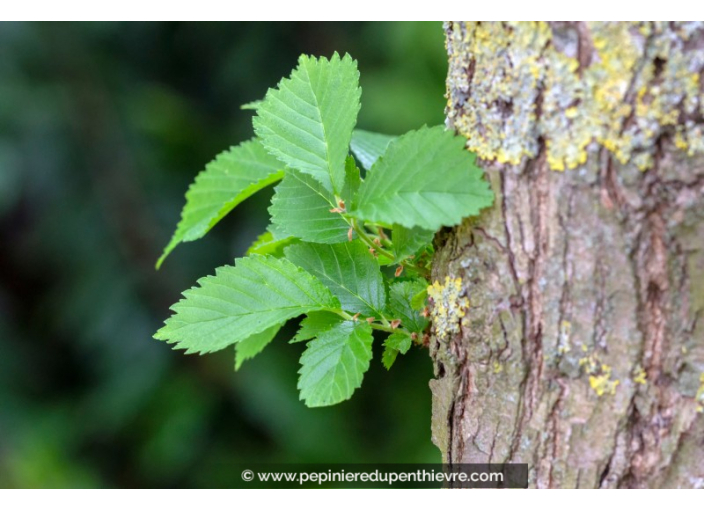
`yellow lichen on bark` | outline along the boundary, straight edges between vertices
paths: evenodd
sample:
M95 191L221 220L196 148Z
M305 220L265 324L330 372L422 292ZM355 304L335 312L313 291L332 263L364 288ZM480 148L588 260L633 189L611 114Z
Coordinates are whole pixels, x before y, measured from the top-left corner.
M694 119L704 114L700 74L704 68L704 48L686 45L690 35L704 28L704 23L587 23L579 25L563 24L555 27L543 22L490 23L468 22L462 29L450 30L447 42L450 64L448 84L456 93L448 102L447 114L454 127L468 138L468 148L487 160L517 165L525 158L535 158L544 140L548 164L552 170L574 169L586 162L590 148L605 147L621 164L632 163L642 170L651 166L658 138L665 134L671 136L677 147L691 156L704 151L704 132Z
M438 280L428 287L428 295L431 300L432 306L430 310L433 327L438 338L442 340L446 340L453 334L459 333L461 320L465 317L466 311L469 307L469 301L466 297L462 296L462 278L451 279L448 275L442 285Z
M615 395L617 386L621 383L618 379L612 379L612 367L600 361L597 353L593 353L589 356L585 356L579 360L579 364L587 375L591 389L600 397L606 394Z

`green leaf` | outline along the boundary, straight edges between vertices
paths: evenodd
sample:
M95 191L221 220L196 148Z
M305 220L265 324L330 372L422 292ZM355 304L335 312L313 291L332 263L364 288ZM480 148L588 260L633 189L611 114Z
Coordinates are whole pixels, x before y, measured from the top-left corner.
M422 310L425 306L428 294L427 290L427 286L423 286L425 287L421 290L411 298L411 308L414 310Z
M256 110L261 106L262 102L261 100L256 100L241 105L240 108L242 110Z
M408 228L401 225L394 225L392 231L392 242L396 263L410 256L415 254L423 247L432 242L435 232L417 227L412 228Z
M392 367L399 353L399 350L389 348L385 346L385 347L382 353L382 363L384 367L388 370Z
M243 362L254 357L258 354L273 340L283 324L283 323L272 326L264 331L255 334L235 344L235 371L239 370Z
M299 238L305 241L324 243L335 243L347 241L348 237L349 224L343 219L341 215L330 211L338 206L335 201L334 196L312 177L295 171L289 171L281 182L275 189L275 193L269 210L274 228L282 234Z
M382 354L382 364L388 371L395 361L399 353L406 354L412 345L412 340L408 334L398 331L391 334L384 342L384 350Z
M272 223L271 222L267 228L267 231L271 233L273 237L273 240L280 240L285 238L289 236L289 235L276 225Z
M364 373L368 370L372 354L372 328L366 321L345 321L322 333L316 339L309 342L301 358L300 376L298 386L300 397L308 407L328 406L341 402L350 398L355 389L361 386Z
M256 254L265 255L271 255L278 258L283 257L284 253L283 249L295 241L294 237L289 236L282 239L275 239L274 235L271 231L266 231L257 238L247 251L246 255Z
M361 92L357 63L347 54L341 59L336 52L331 59L301 56L297 68L292 72L291 77L280 82L277 89L270 89L259 108L253 122L255 131L268 151L288 166L313 176L330 192L339 193L343 187L344 177L344 164L360 105Z
M366 171L371 169L373 165L379 157L383 155L391 141L393 141L396 137L388 135L356 129L353 133L351 143L351 149L354 155Z
M341 192L341 198L345 202L347 209L352 207L353 200L362 182L360 172L356 165L354 158L350 156L348 156L345 163L345 179L343 188Z
M418 310L412 306L411 301L417 294L423 291L427 288L427 282L421 278L392 283L389 289L389 301L387 309L387 316L392 318L401 320L401 325L410 332L422 333L428 325L428 320L420 314Z
M377 258L377 262L378 261L380 266L384 266L393 265L396 263L394 259L387 257L383 254L379 254Z
M477 214L482 208L490 206L493 201L493 194L481 170L475 163L475 156L464 149L465 139L438 126L409 132L390 143L385 153L375 164L360 188L356 202L355 216L367 221L399 224L409 228L418 227L435 232L441 227L459 224L464 217Z
M412 345L412 340L410 336L403 332L397 331L388 336L384 344L384 345L390 348L394 349L398 351L402 354L406 354Z
M198 281L199 285L183 292L184 298L171 307L174 313L154 337L176 344L176 348L185 349L187 353L199 352L203 353L217 351L304 313L320 310L340 309L339 302L322 283L310 274L288 261L269 256L254 255L236 260L236 266L224 266L216 270L216 275L203 278Z
M302 243L290 246L285 251L286 256L290 261L306 270L326 285L339 300L343 310L368 316L380 315L386 304L386 294L382 275L377 261L361 241L354 241L340 244L324 244Z
M301 322L299 330L292 340L288 343L296 343L312 339L324 332L330 329L334 326L343 321L342 317L332 312L311 312Z
M186 204L183 209L181 219L173 236L156 265L158 269L166 257L179 243L191 241L201 238L222 218L241 202L263 188L283 178L282 164L267 153L258 141L252 140L241 144L219 155L200 172L186 194Z

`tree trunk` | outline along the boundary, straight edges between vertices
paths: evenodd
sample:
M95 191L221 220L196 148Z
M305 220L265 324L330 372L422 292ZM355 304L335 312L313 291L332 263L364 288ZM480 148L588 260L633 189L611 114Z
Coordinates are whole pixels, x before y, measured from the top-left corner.
M440 236L433 277L440 285L433 295L431 354L434 362L432 435L446 462L528 462L531 487L704 487L704 93L704 23L553 23L446 23L449 60L447 125L468 138L467 147L481 158L496 195L494 208Z

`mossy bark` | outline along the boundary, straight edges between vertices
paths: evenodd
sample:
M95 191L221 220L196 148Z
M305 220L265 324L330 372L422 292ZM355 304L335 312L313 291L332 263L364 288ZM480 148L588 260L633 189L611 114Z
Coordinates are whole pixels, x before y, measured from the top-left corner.
M704 26L695 24L593 24L564 22L555 24L446 23L449 60L447 124L468 138L468 147L480 155L496 194L495 206L479 217L439 236L433 279L451 284L461 277L464 309L451 333L435 330L430 346L435 368L432 435L446 462L527 462L532 487L704 487L704 415L702 411L704 354Z

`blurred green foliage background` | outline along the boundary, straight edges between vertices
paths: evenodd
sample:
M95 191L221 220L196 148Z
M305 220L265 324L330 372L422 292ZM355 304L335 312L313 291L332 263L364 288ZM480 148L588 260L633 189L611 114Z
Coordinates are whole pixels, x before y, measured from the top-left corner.
M184 487L227 486L235 475L232 465L250 462L440 462L439 453L430 440L430 362L427 351L414 349L387 373L381 365L378 344L372 368L352 400L331 408L308 409L299 401L296 387L298 360L304 346L285 343L296 327L295 321L259 356L234 373L232 349L205 356L186 356L151 338L183 291L216 268L241 255L266 225L269 190L243 204L201 241L180 246L157 273L153 265L177 224L188 184L215 154L252 136L251 112L239 110L241 104L258 99L293 69L299 54L327 55L348 52L359 61L363 94L358 127L394 134L443 121L446 60L440 23L48 23L38 24L0 23L0 487Z

